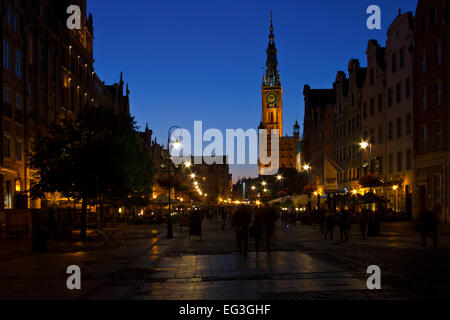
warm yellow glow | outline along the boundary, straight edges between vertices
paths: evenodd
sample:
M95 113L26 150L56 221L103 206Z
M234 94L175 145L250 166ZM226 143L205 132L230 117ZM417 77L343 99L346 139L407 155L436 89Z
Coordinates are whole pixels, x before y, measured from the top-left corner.
M254 186L252 186L251 189L254 190L257 188Z
M365 141L363 141L359 144L362 150L363 149L367 149L369 145L369 143Z
M190 168L192 164L190 163L192 162L186 162L185 165L185 167Z
M261 203L258 199L256 202L256 205L260 205Z
M263 181L262 184L264 186L268 185L267 184L267 182Z
M265 189L262 191L266 192L269 190Z
M303 167L303 168L305 171L309 171L311 168L311 166L307 164L306 163Z
M398 185L394 185L393 188L394 191L398 189Z
M173 147L176 151L177 150L181 148L181 144L178 140L173 143Z
M353 189L352 193L355 195L358 193L356 189Z
M21 190L21 185L19 179L18 181L17 179L15 188L16 192L20 192Z
M316 192L315 190L314 195L317 196L318 194L317 190Z
M196 176L195 173L193 173L190 175L193 180Z
M281 181L283 178L281 175L278 175L277 178L277 180Z

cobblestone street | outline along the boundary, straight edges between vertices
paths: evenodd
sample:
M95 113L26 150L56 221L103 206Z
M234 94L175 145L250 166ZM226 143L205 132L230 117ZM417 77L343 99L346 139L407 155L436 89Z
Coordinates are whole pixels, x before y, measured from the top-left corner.
M441 229L440 249L422 248L418 235L413 232L413 225L408 223L383 224L381 236L362 241L355 227L350 242L324 240L317 228L300 225L287 228L278 223L271 257L265 252L255 254L253 240L248 241L250 252L247 260L236 252L234 234L230 227L223 231L217 221L204 222L202 240L195 238L189 239L187 230L180 231L175 225L175 240L165 240L165 227L144 227L131 231L136 235L129 237L122 245L71 252L52 252L41 255L32 254L22 250L16 256L11 252L0 263L1 299L95 299L176 300L216 299L220 300L261 299L389 299L448 298L450 255L450 234L446 225ZM82 291L70 291L66 289L66 267L73 264L78 265L82 268ZM367 267L374 264L380 266L382 274L382 290L371 291L366 288Z

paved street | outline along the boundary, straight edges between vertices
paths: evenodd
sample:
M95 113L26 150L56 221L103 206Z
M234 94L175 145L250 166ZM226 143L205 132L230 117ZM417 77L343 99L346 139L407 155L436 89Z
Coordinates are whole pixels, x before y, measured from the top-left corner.
M181 231L175 226L175 240L165 240L165 227L138 227L128 230L130 234L122 244L87 248L83 250L64 252L59 251L41 255L21 251L17 253L12 252L0 261L0 299L149 299L154 300L171 299L369 299L448 298L450 255L450 234L448 226L441 228L440 249L422 248L418 235L414 233L412 223L394 223L382 225L382 236L362 241L354 225L351 242L339 242L337 227L334 241L323 240L318 229L308 226L286 228L278 223L271 258L265 252L255 255L253 240L249 242L250 252L247 260L235 251L234 232L229 228L223 232L218 222L204 222L202 241L196 238L189 239L187 230ZM66 289L66 267L73 264L78 265L82 268L82 291L70 291ZM366 268L373 264L380 265L382 273L382 291L369 291L366 287Z

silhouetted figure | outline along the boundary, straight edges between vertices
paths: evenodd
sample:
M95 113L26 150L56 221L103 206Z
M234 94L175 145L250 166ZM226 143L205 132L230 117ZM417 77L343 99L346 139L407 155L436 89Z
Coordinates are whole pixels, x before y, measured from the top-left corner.
M262 237L263 231L264 221L264 217L263 212L260 208L256 208L254 212L254 219L253 224L250 228L250 235L254 240L255 244L255 248L256 254L259 254L260 242Z
M348 235L347 231L348 223L348 211L346 210L342 210L340 213L339 221L340 237L341 241L348 241Z
M222 230L225 230L226 225L227 221L227 218L228 212L227 208L223 207L220 208L222 223Z
M329 212L327 212L326 221L326 229L324 237L325 241L328 237L328 234L330 234L330 240L333 240L333 233L335 225L335 217L333 213Z
M251 218L249 210L242 204L236 211L233 217L232 222L232 226L235 227L236 232L236 236L237 246L241 255L243 253L245 258L247 257L248 245L248 237L249 225Z
M264 224L264 231L267 249L268 254L270 257L271 253L271 243L272 237L274 233L274 224L277 220L278 218L278 214L276 209L267 204L266 204L263 210L264 220L263 218Z
M433 240L433 245L435 249L437 247L438 227L438 223L439 219L437 215L440 210L435 209L435 211L422 211L420 215L419 222L419 231L421 235L422 239L422 243L425 248L426 244L428 235L432 235L431 236Z
M361 212L360 219L359 223L362 236L363 239L366 239L366 228L368 221L369 217L368 216L368 211L364 209Z
M325 211L326 210L320 209L317 214L318 214L318 221L320 225L320 229L321 235L324 235L326 222L325 217L326 214Z

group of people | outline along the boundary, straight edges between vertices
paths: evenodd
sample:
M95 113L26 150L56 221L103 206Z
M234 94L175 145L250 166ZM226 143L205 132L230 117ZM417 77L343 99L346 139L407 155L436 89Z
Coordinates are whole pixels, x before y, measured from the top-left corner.
M275 230L274 224L278 219L278 214L277 209L267 204L263 207L251 207L243 205L239 206L235 211L233 215L231 224L235 229L237 246L240 253L247 257L249 236L254 240L256 254L259 254L261 240L264 238L269 257L271 254L271 240Z
M378 215L365 209L360 210L359 212L354 209L338 208L335 213L331 211L323 209L315 210L312 213L312 223L315 227L319 223L321 233L325 240L329 238L333 240L335 226L339 228L340 238L341 241L349 241L351 233L352 226L356 224L358 225L363 239L366 239L367 235L377 235L379 232L379 220Z

